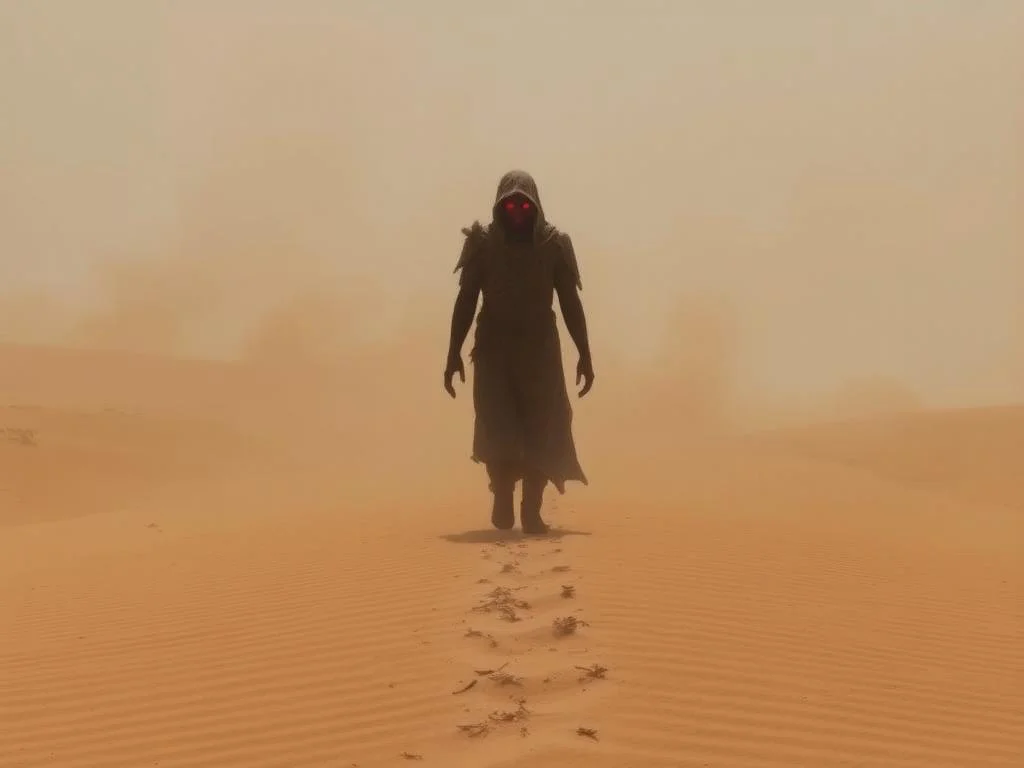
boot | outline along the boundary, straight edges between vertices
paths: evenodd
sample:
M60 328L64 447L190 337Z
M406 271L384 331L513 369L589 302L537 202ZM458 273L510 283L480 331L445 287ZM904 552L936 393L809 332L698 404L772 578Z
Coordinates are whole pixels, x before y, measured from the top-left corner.
M541 511L544 490L548 480L544 475L535 472L531 472L526 474L523 480L523 488L521 504L521 521L523 533L529 535L545 535L551 530L541 517Z
M491 517L492 526L500 530L509 530L515 526L514 497L515 480L511 473L501 468L488 466L488 471L490 478L490 489L493 495L493 501Z

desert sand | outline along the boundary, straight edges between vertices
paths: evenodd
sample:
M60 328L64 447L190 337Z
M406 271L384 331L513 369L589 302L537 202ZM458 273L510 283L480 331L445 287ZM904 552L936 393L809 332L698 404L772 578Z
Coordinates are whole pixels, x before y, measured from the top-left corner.
M378 460L366 431L305 430L294 406L283 421L254 371L232 364L6 345L0 352L2 499L0 518L0 762L5 768L123 766L390 766L416 762L444 766L1018 766L1024 751L1024 496L1024 410L1011 408L911 415L743 435L696 437L655 458L608 454L592 487L547 496L556 536L529 540L488 530L486 494L478 467L448 457L454 494L426 485L418 502L402 496L414 462L398 458L391 478L358 479Z
M477 2L48 0L0 6L0 768L513 768L1022 768L1024 748L1024 4L1014 0L901 2ZM591 394L573 402L575 439L590 485L545 497L555 536L528 540L491 531L485 472L471 461L471 380L450 400L440 387L463 227L489 216L497 179L514 167L534 174L549 220L574 238L597 378ZM578 360L560 321L568 378Z

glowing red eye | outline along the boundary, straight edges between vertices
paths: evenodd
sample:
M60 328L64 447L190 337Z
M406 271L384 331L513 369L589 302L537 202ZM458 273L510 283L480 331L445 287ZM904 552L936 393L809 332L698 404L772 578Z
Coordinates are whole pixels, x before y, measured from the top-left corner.
M508 202L507 200L504 206L506 210L511 211L515 209L515 205L514 201L509 200Z
M520 207L524 210L529 210L531 206L529 202L527 201L523 201Z

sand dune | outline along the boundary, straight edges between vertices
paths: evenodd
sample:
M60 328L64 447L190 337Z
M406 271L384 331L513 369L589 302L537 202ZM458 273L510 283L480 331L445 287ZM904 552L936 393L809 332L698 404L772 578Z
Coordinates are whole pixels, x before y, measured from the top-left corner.
M0 765L13 767L262 766L805 766L1020 766L1024 757L1024 586L1021 412L1012 409L933 414L705 442L653 463L618 456L619 474L549 502L561 535L528 541L487 531L482 480L474 473L465 493L400 504L386 493L353 495L359 447L325 433L296 460L282 432L257 428L224 392L274 408L251 378L212 364L9 348L2 354L0 488Z
M768 437L789 452L861 469L905 484L940 490L966 500L1015 508L1024 512L1024 483L1020 482L1024 468L1024 407L988 407L945 411L941 413L913 414L795 430Z

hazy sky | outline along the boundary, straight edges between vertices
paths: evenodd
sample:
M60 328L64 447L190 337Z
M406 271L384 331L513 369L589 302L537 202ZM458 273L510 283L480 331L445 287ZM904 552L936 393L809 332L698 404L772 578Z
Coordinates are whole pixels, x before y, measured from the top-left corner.
M509 167L533 171L550 218L576 240L598 355L627 354L635 337L645 340L635 355L673 354L657 346L675 306L709 298L723 303L738 330L740 379L749 390L788 394L827 391L859 376L891 377L936 400L975 401L1020 397L1024 336L1024 8L1019 0L611 2L266 2L0 1L0 291L9 303L4 338L36 338L52 303L88 296L103 302L103 265L115 260L181 263L147 278L152 283L180 282L172 299L216 333L209 305L234 329L267 307L332 283L373 293L382 309L366 323L390 322L411 306L436 328L443 355L461 227L488 213L496 180Z

